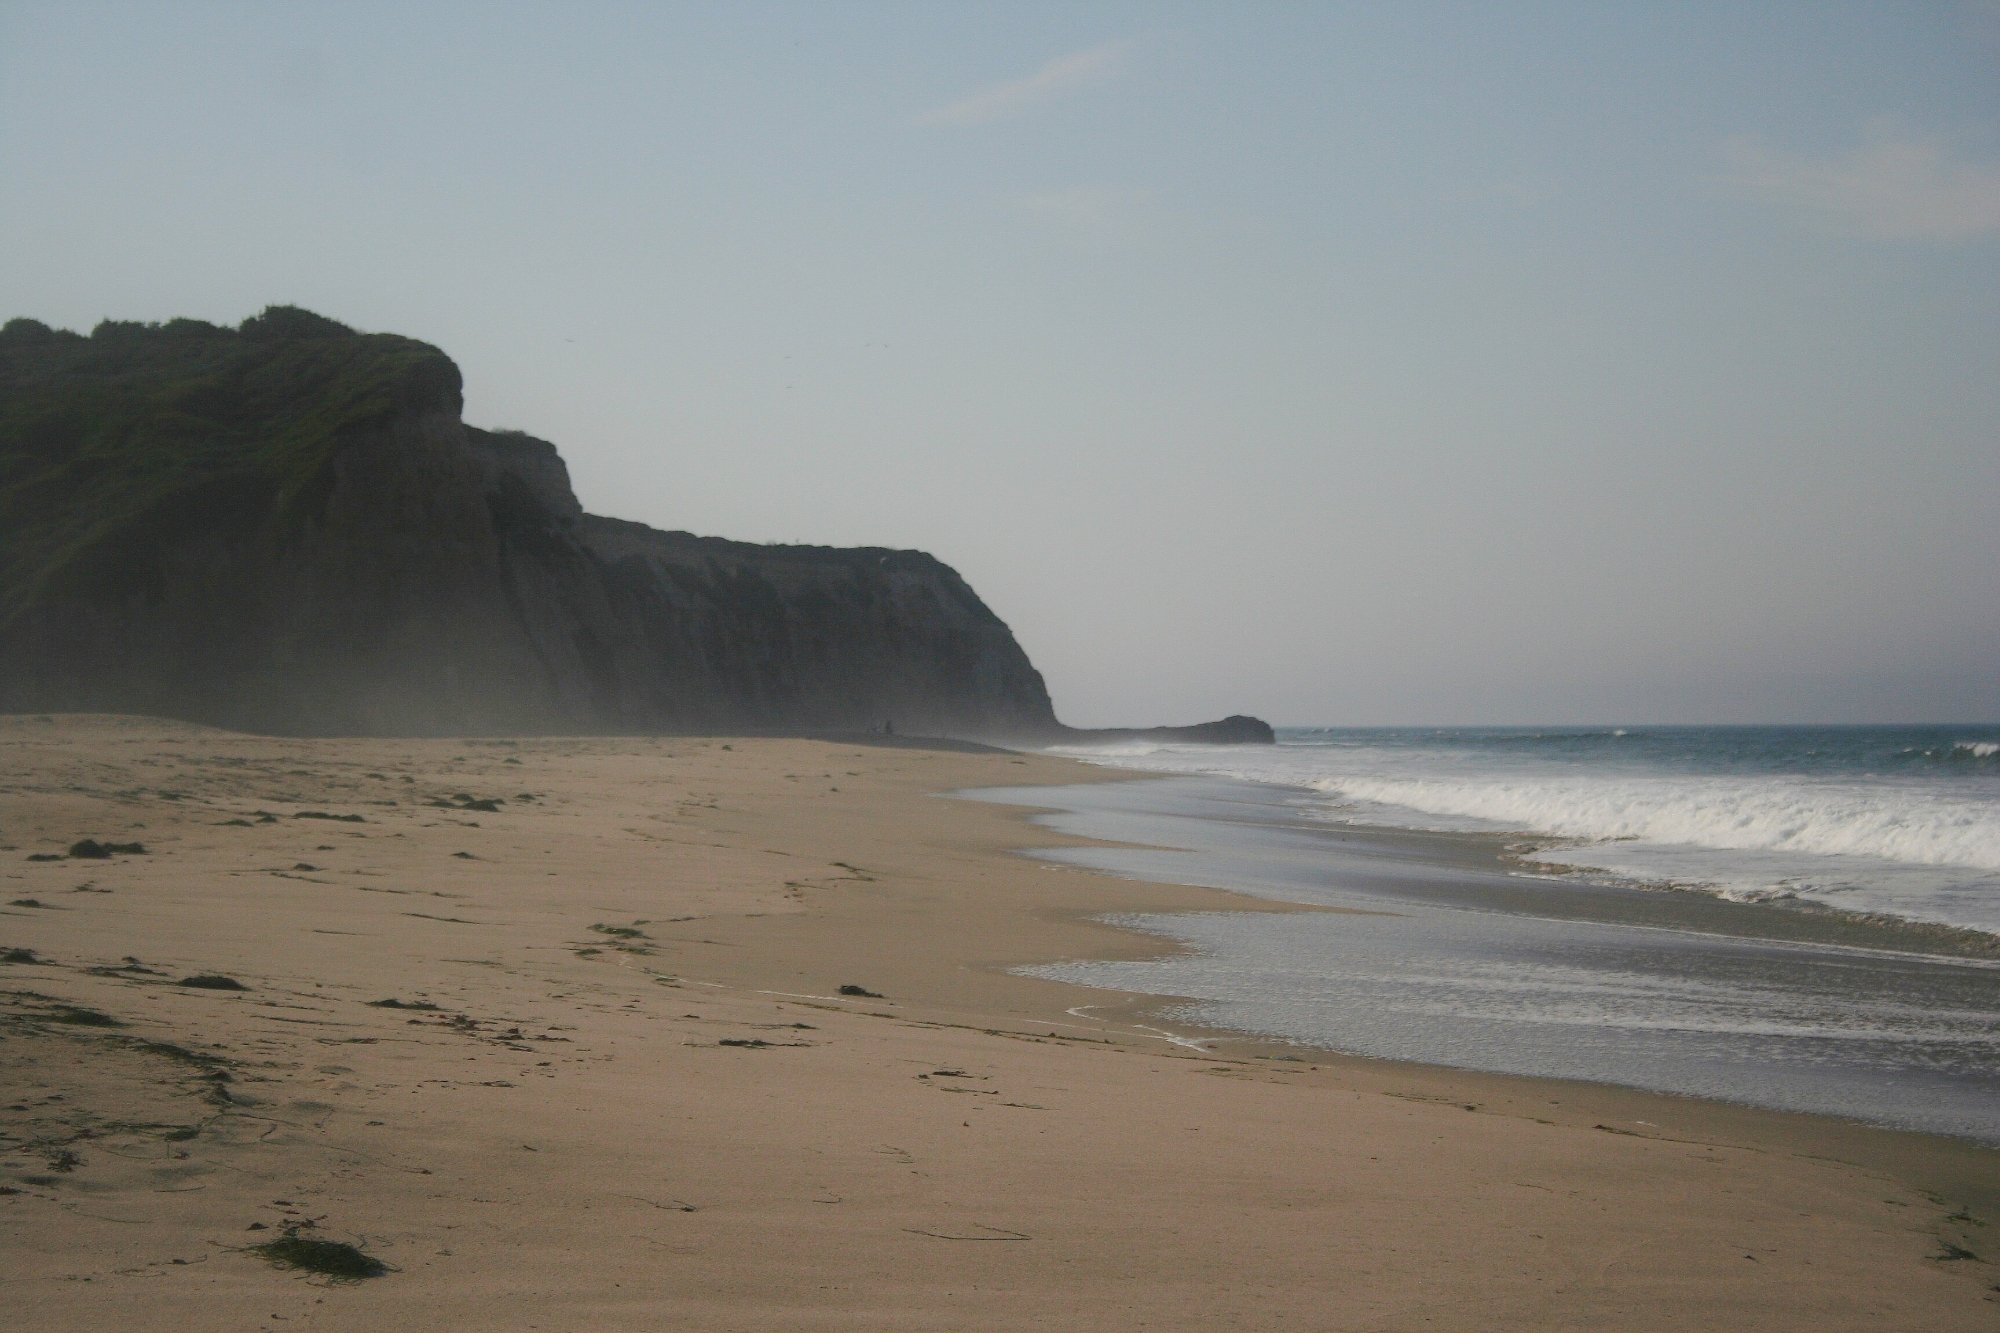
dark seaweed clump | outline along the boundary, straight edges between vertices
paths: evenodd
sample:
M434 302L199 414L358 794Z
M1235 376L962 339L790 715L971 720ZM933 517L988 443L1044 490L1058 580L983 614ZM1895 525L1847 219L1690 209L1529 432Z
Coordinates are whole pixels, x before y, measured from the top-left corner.
M68 857L76 859L107 859L114 855L127 854L145 854L147 849L140 842L118 843L101 843L94 839L86 838L75 843L68 849Z
M99 1011L79 1006L58 1004L47 1014L51 1021L76 1026L108 1028L124 1026L120 1021Z
M426 804L435 807L475 812L497 813L504 802L501 798L476 798L467 793L458 793L448 799L440 798L429 799Z
M282 1236L249 1248L277 1266L299 1269L338 1281L357 1281L381 1276L390 1271L389 1265L350 1244L300 1236L294 1228L288 1228Z
M242 991L249 989L244 983L225 975L215 974L198 974L181 979L177 984L183 987L213 990Z

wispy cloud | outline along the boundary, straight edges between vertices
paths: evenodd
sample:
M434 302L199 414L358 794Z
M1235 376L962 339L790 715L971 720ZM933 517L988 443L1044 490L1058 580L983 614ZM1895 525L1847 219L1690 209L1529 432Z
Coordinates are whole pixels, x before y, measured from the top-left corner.
M1750 135L1727 142L1728 182L1768 201L1805 210L1851 230L1879 238L1953 240L2000 232L2000 164L1962 160L1936 139L1895 133L1885 126L1875 126L1863 144L1843 155L1820 159L1787 152Z
M1120 73L1133 43L1128 40L1118 40L1055 57L1026 77L982 87L963 98L926 112L917 119L921 125L976 125L1021 115L1033 108L1087 86L1108 80Z

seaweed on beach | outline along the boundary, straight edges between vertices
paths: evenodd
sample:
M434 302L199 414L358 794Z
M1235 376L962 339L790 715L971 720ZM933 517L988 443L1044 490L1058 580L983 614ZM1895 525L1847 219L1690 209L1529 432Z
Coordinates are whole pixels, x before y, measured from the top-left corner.
M451 798L431 798L425 803L433 807L474 812L497 813L504 802L501 798L475 798L470 793L455 793Z
M348 1243L301 1236L296 1225L290 1226L277 1238L248 1248L275 1265L300 1270L338 1282L353 1282L382 1276L393 1270L385 1262Z
M51 1008L45 1016L49 1021L74 1026L108 1028L125 1026L121 1021L100 1011L81 1006L59 1003Z
M69 848L67 854L71 859L108 859L115 855L135 855L146 854L147 850L143 843L137 842L118 843L114 842L102 843L94 839L87 838L78 841Z
M211 990L242 991L249 989L245 984L229 976L218 974L198 974L180 979L176 984L182 987Z

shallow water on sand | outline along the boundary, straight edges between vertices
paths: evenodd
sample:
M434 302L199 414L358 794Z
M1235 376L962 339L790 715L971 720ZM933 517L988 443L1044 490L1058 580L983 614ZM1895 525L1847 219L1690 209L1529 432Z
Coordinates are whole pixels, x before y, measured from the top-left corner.
M1337 914L1199 913L1117 919L1192 946L1189 953L1150 962L1060 962L1024 971L1103 988L1186 997L1165 1011L1170 1018L1364 1055L1491 1071L1589 1080L1843 1117L2000 1143L2000 964L1911 952L1893 930L1861 945L1759 936L1798 924L1796 914L1614 883L1542 878L1509 871L1491 839L1312 824L1287 803L1285 789L1202 778L971 792L983 799L1053 808L1036 822L1070 833L1142 846L1069 848L1036 855L1137 878L1203 885L1352 910Z

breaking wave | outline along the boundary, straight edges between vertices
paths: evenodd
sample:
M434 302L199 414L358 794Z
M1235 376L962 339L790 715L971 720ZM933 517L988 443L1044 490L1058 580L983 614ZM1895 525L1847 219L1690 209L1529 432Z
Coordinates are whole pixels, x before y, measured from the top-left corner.
M1476 819L1507 828L1597 841L1636 840L1713 848L1866 857L1926 865L1953 865L2000 871L2000 806L1885 786L1818 785L1777 781L1731 782L1595 775L1588 777L1466 781L1407 777L1340 776L1316 779L1309 785L1326 794L1430 813Z
M1135 746L1078 755L1107 765L1275 783L1315 793L1303 813L1332 821L1453 830L1502 830L1566 844L1537 851L1536 861L1608 870L1624 879L1704 889L1729 898L1799 897L1830 905L2000 933L2000 741L1990 727L1660 728L1283 728L1278 746Z

